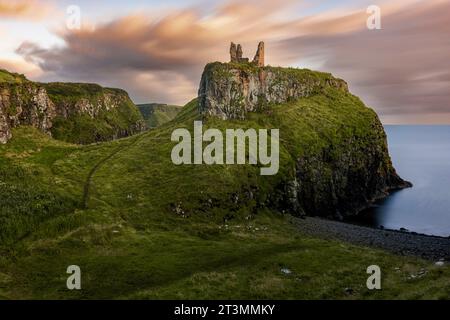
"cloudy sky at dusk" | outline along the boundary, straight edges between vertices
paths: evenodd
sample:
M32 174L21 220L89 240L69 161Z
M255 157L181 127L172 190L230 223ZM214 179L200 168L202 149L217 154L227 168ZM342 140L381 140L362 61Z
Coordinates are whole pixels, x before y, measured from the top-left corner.
M263 39L266 44L266 62L271 65L302 67L331 72L349 83L351 90L377 111L384 123L450 123L450 0L392 0L388 1L362 0L261 0L254 1L220 0L188 0L68 1L33 0L23 1L0 0L0 68L27 74L30 79L38 81L62 81L93 82L126 89L136 103L157 102L183 104L195 97L203 67L208 61L228 61L229 42L242 43L245 56L253 57L258 42ZM376 4L381 8L382 30L367 30L367 6ZM80 30L69 30L66 26L68 5L77 5L81 10L82 25Z

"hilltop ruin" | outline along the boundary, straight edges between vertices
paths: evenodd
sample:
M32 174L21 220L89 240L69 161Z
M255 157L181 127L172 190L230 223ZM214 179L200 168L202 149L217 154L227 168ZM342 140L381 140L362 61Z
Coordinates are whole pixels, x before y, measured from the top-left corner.
M241 44L236 44L232 42L230 48L230 56L231 62L242 63L247 63L249 62L249 58L244 58L242 57L243 53ZM265 65L264 51L265 47L264 42L260 42L258 45L258 48L255 56L252 62L253 63L260 67L264 67Z

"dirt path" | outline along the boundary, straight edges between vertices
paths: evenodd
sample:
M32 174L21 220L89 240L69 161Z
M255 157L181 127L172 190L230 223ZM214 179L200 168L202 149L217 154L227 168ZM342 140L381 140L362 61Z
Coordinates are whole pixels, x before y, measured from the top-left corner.
M117 148L110 154L106 157L100 160L90 171L84 185L83 192L82 205L82 209L88 209L88 204L90 197L90 192L92 184L92 181L95 174L102 166L104 164L109 160L111 159L120 152L125 150L131 147L137 143L142 137L142 134L141 136L137 136L132 142L126 145L122 146L122 145Z

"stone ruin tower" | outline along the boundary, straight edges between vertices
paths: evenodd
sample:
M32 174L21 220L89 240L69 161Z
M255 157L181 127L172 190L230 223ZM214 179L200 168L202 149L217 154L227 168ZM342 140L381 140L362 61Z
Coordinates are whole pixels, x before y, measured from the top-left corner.
M249 58L244 58L242 57L243 53L242 48L240 44L236 45L236 44L232 42L230 48L230 52L231 62L241 63L244 62L249 62ZM265 66L264 49L264 42L260 42L255 56L252 62L253 63L260 67L264 67Z

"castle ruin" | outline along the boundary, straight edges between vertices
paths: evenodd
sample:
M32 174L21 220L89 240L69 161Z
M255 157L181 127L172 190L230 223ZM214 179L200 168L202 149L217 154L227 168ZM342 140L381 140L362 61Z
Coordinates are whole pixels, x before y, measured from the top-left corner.
M243 53L241 44L236 44L232 42L230 48L230 54L231 62L242 63L247 63L249 62L249 58L244 58L242 57ZM264 67L265 65L264 52L264 42L261 42L258 44L258 48L255 56L252 62L253 63L257 65L259 67Z

